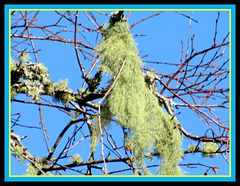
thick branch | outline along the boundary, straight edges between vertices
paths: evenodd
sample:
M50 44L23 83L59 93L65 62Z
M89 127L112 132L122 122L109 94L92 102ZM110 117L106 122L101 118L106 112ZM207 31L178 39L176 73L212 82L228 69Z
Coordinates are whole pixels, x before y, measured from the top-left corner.
M55 166L45 170L44 171L62 170L64 170L68 168L76 167L81 166L90 165L104 163L104 161L107 162L125 162L131 158L129 157L126 157L122 158L111 158L113 159L108 158L104 160L105 159L96 160L81 162L78 164L73 164L75 163L65 165L63 166L59 165L61 166Z

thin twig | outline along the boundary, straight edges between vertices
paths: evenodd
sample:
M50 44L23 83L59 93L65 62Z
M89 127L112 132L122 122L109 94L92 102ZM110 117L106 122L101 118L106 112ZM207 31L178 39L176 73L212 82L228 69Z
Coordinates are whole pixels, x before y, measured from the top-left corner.
M105 174L107 174L107 168L104 155L103 137L103 134L101 124L101 103L107 96L111 91L115 85L125 65L125 60L126 60L125 58L122 62L122 65L117 74L115 79L114 80L114 81L103 97L98 103L98 110L99 114L98 117L98 121L100 133L100 138L102 153L103 163L104 161ZM119 59L118 59L118 60L122 61Z
M81 121L85 121L85 118L80 118L82 119L72 120L67 124L67 125L62 131L59 135L56 141L49 154L47 158L46 159L46 160L50 160L55 152L57 147L66 131L68 130L70 126L76 123Z
M85 70L81 62L80 57L78 52L77 43L77 29L78 15L78 10L75 16L75 23L74 38L74 46L77 58L78 63L82 73L82 77L85 77Z
M114 80L112 84L103 97L98 103L98 104L102 102L107 96L111 91L115 85L123 69L124 68L126 59L125 58L122 62L122 64L121 68L120 68L118 73L117 74L115 79ZM120 62L122 60L118 58L117 58Z
M130 26L130 30L131 29L138 24L150 18L160 15L163 11L161 11L157 13L148 17L141 20L136 23L135 23Z
M192 18L191 17L184 14L180 12L176 11L175 12L177 13L185 17L186 17L191 20L197 23L200 23L198 21Z
M39 105L39 109L40 119L40 125L42 126L42 130L44 138L44 142L45 141L48 152L50 152L50 148L47 141L47 137L50 141L50 139L47 133L47 129L45 127L42 114L42 110L41 105Z

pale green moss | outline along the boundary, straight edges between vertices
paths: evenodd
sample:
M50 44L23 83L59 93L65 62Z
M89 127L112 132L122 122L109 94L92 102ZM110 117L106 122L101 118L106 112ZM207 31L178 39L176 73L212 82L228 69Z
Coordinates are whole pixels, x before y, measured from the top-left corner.
M188 147L187 152L194 153L196 149L196 145L194 144L190 144Z
M206 158L210 158L214 157L218 155L218 153L215 153L219 148L217 144L212 142L204 142L202 147L200 149L203 153L202 152L202 156Z
M35 158L34 165L31 163L27 164L27 175L37 175L39 172L39 170L46 169L50 167L51 165L50 166L47 160L46 161L46 157L45 155L43 156L39 159ZM50 175L52 174L48 172L47 174L46 172L46 175Z
M32 99L39 102L41 95L48 95L52 96L54 101L61 102L66 105L75 98L72 95L73 91L68 87L68 80L63 80L65 81L60 80L56 83L52 82L49 75L48 70L42 63L33 63L26 60L31 59L25 53L20 56L20 63L15 63L12 59L11 64L11 99L14 99L15 95L20 93L24 93L28 95Z
M134 160L145 173L148 174L144 161L146 154L153 152L157 153L162 163L158 171L159 174L172 175L177 175L181 174L181 169L177 166L183 155L183 151L181 149L181 141L182 141L180 133L174 124L175 119L163 111L162 107L159 104L157 98L153 96L147 85L140 69L143 64L141 60L138 56L138 52L127 22L123 21L119 21L113 24L111 22L105 35L96 49L98 53L103 52L101 69L102 69L104 73L110 74L112 78L109 82L113 82L122 65L122 61L127 61L115 85L108 96L101 110L101 121L102 125L110 124L110 119L113 115L120 126L124 129L128 129L127 135L124 138L124 143L128 145L132 150L134 154ZM98 125L94 124L95 128L97 129L92 137L92 144L92 148L96 146L96 135L99 136Z
M76 154L72 156L70 160L71 162L77 165L79 165L82 161L81 156L78 154Z

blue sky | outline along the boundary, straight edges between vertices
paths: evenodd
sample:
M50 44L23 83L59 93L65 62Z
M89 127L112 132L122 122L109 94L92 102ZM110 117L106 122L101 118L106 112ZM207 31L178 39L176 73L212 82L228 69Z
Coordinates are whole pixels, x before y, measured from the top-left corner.
M172 11L165 11L159 15L147 20L133 27L131 31L133 35L147 35L134 37L139 51L141 52L141 57L149 55L141 59L148 61L159 61L180 64L181 54L181 40L183 41L184 53L187 49L187 45L189 24L189 19ZM75 92L82 86L82 82L80 70L77 61L74 48L68 44L49 41L44 41L34 40L35 49L42 49L38 54L38 60L47 67L51 78L55 82L60 80L68 79L70 88ZM195 33L194 44L195 51L199 51L211 47L215 31L215 25L218 11L179 11L183 14L190 16L199 22L191 21L190 37ZM42 107L44 122L47 128L51 140L50 147L51 148L59 134L67 123L72 119L62 112L60 112L56 109L46 107ZM27 135L28 137L22 142L34 156L39 157L47 154L47 150L43 140L42 130L16 127L14 129L17 134L21 136ZM38 106L13 102L11 103L11 114L21 113L19 123L22 124L40 127L39 123L40 119ZM187 131L195 135L203 136L208 127L187 108L180 108L181 113L178 117L179 121ZM181 163L201 163L206 165L219 167L218 175L229 175L229 165L220 154L214 158L202 158L200 152L193 155L187 154ZM216 43L220 44L229 31L229 11L220 11L220 15ZM54 24L59 17L55 12L47 11L40 12L36 24L43 25ZM158 65L150 63L145 63L144 67L148 67L164 74L169 74L175 71L178 67L162 64ZM89 139L84 141L71 151L71 155L75 153L79 153L85 162L89 157L89 152L88 148L89 143ZM130 16L128 21L130 25L158 12L156 11L134 11ZM11 159L11 173L14 175L22 175L26 173L26 163L20 164L13 156ZM202 175L207 168L199 166L196 168L189 168L182 166L181 168L184 170L186 175ZM120 144L122 136L119 134L120 126L113 124L109 131L115 138L116 142ZM94 45L97 37L99 42L100 36L92 33L83 33L85 38ZM224 121L229 120L229 114L227 109L222 109L218 108L218 116ZM92 28L95 28L86 18L86 17L81 11L79 17L79 22ZM108 165L109 169L115 170L119 167L124 168L128 167L119 163L113 163ZM108 17L95 14L99 20L99 24L103 24L108 22ZM190 143L198 143L184 138L182 147L185 151ZM86 70L90 69L89 61L86 61L81 55L81 60L85 66ZM225 54L221 61L227 61L229 51L228 47L225 47ZM218 85L224 88L229 88L228 79ZM62 34L65 38L73 39L73 33L70 32ZM24 100L30 100L24 95L17 95L15 99ZM42 32L36 29L32 29L33 35L42 34ZM71 136L73 129L65 134L65 140L67 140L67 136ZM98 148L100 154L96 154L96 159L101 158L100 144ZM200 58L192 61L192 65L199 63ZM66 143L62 142L57 150L61 150ZM209 52L206 60L211 58L213 53ZM64 164L71 163L67 160L61 160ZM207 104L215 103L219 100L213 100ZM35 61L34 56L31 55L31 61ZM215 175L210 170L208 175ZM48 95L43 98L51 100ZM68 174L76 174L73 172L65 172ZM79 40L83 37L78 34ZM132 174L130 171L123 174ZM166 97L169 92L164 92ZM176 103L181 103L177 98ZM64 25L64 19L60 25ZM124 15L128 15L128 10ZM211 136L210 131L207 135ZM82 135L78 135L79 139Z

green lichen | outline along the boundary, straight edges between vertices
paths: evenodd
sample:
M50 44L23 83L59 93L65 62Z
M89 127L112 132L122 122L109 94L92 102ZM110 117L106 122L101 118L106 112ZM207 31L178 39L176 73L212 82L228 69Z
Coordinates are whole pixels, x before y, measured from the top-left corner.
M162 163L158 171L159 174L170 175L177 175L181 174L181 169L177 166L183 155L183 151L181 149L181 141L182 141L180 133L173 123L178 121L176 119L164 112L157 99L150 90L140 69L143 63L138 56L138 52L127 22L121 20L113 23L111 21L105 35L96 49L96 52L103 53L101 68L104 73L112 75L109 84L113 82L122 65L122 63L125 59L125 65L114 87L108 96L101 110L101 125L109 125L111 117L115 117L116 122L127 132L124 138L124 143L129 147L130 147L134 155L133 161L148 175L149 173L145 165L144 159L146 155L152 152L159 154L159 158ZM98 129L93 136L94 140L92 143L96 144L96 135L100 135ZM95 123L96 128L99 126ZM149 77L151 78L151 73Z
M72 90L68 88L68 81L67 79L63 81L61 80L60 80L56 83L54 83L54 101L59 102L61 101L64 105L67 105L70 101L74 100L74 98L71 94L74 92Z
M202 157L209 158L210 158L214 157L218 155L218 153L215 153L219 148L217 144L212 142L204 142L202 147L200 149L203 153L202 152Z
M23 93L29 96L29 98L39 102L41 95L48 95L52 96L54 101L64 103L62 104L67 105L70 101L74 100L73 92L68 86L68 80L63 80L65 81L60 80L56 83L52 82L49 75L48 70L42 63L33 63L28 61L24 62L30 58L26 56L28 54L24 54L20 56L21 62L17 63L12 60L11 63L11 99L15 99L14 98L16 94Z
M76 154L72 156L70 160L71 162L77 165L79 165L82 161L81 156L78 154Z
M46 161L46 157L45 155L43 156L39 159L35 158L35 160L33 164L31 163L27 164L27 175L36 175L38 174L40 170L49 168L51 165L50 166L47 160ZM46 175L50 175L52 174L48 172L47 174L46 172Z
M189 152L193 154L195 151L197 146L194 144L190 144L188 147L187 152Z
M11 66L11 94L12 100L16 94L21 93L26 93L30 98L34 100L39 101L40 97L44 92L44 86L45 84L49 84L51 82L49 74L47 72L47 68L41 63L37 63L35 64L29 61L25 63L22 61L19 63L15 63L12 59ZM25 55L24 59L25 61L27 57Z

